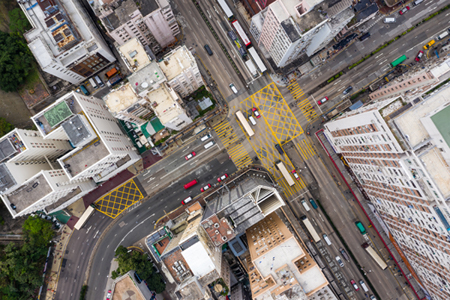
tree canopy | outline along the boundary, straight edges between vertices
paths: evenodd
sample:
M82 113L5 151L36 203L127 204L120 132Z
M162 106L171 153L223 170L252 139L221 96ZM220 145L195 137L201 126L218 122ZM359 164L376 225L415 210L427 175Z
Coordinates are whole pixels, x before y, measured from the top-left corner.
M3 136L14 129L14 126L5 119L6 118L0 117L0 136Z
M25 241L22 245L17 245L13 243L8 244L0 253L0 298L6 300L27 299L32 296L36 296L39 286L42 285L42 274L50 241L53 237L54 233L51 228L51 223L38 217L29 217L25 222L23 226Z
M18 33L11 33L11 34L0 31L0 89L9 92L16 91L26 78L32 68L32 63L34 59L23 38Z
M11 33L17 33L21 35L23 35L27 30L31 29L31 26L21 8L16 8L8 12L9 19L10 23L9 24L9 28Z
M156 273L153 268L153 263L149 260L145 254L136 251L128 252L127 248L121 245L116 249L115 256L118 263L118 269L112 272L112 278L114 279L119 276L124 274L132 270L136 271L141 278L146 281L150 289L158 293L162 293L165 289L165 285L162 279L160 274Z

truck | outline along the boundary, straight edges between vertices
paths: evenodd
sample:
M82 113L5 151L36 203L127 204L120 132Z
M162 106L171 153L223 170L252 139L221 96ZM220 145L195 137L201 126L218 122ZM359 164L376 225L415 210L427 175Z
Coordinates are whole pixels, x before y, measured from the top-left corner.
M94 207L95 206L91 205L87 207L85 211L77 222L74 227L75 229L80 230L89 218L95 211Z
M117 68L114 68L112 69L105 74L107 78L111 78L118 73L118 72Z
M245 63L251 74L255 77L258 75L258 71L257 71L256 67L251 59L250 59L245 62Z
M108 82L107 83L108 86L112 86L116 84L122 80L121 76L118 74L114 76L115 77L110 78Z

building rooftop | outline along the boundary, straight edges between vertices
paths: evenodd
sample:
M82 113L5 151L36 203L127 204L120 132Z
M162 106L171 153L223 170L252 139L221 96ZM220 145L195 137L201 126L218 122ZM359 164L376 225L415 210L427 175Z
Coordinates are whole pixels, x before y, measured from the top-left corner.
M19 153L26 149L26 148L20 139L20 137L15 129L11 132L10 132L4 136L0 142L0 162L1 162L9 158L15 154L15 153Z
M119 5L112 13L102 19L103 23L108 31L112 31L118 28L132 19L137 11L139 11L135 1L131 0L124 0L126 1L117 2Z
M17 184L17 183L15 179L9 171L6 164L0 164L0 192L3 192L9 189Z
M96 135L85 116L81 115L75 115L61 125L73 146L76 147L87 143L96 137Z
M136 88L137 94L144 96L146 91L150 91L155 88L161 83L167 79L164 74L156 62L152 60L152 62L138 71L132 74L128 78L129 82L132 86Z
M285 31L292 43L296 41L301 38L301 35L297 27L297 25L292 18L288 18L281 23L281 25Z
M174 50L164 57L163 61L159 62L159 66L166 76L168 81L169 81L175 78L179 75L186 69L190 68L191 66L195 64L195 59L191 53L186 46L181 46Z
M278 20L283 21L290 17L290 14L286 10L284 7L284 1L280 0L275 2L270 5L270 8ZM294 0L298 3L300 2L298 0ZM288 9L289 9L289 7L285 7ZM291 0L286 0L289 1Z
M29 180L16 190L13 191L9 194L7 196L10 203L14 203L16 206L16 212L20 212L29 207L37 201L41 199L53 191L46 179L44 175L41 172L39 175Z
M124 59L129 67L135 72L141 69L151 62L151 61L146 52L144 48L137 38L133 38L121 46L118 49Z
M140 9L141 12L144 17L151 13L160 8L160 4L162 9L163 8L169 4L165 1L158 1L161 3L159 3L155 0L143 0L139 3L141 4Z
M62 122L68 118L73 114L71 110L69 108L66 102L63 101L45 112L44 116L48 123L50 127L54 127Z
M442 158L439 149L435 147L435 148L431 149L423 155L419 156L426 166L432 166L426 169L431 177L438 187L443 196L447 199L450 195L450 173L448 170L448 165Z
M155 113L161 122L162 124L166 124L181 114L184 114L184 110L177 101L178 98L175 92L169 90L165 84L163 84L158 88L148 93L147 96Z
M176 288L178 289L175 292L176 296L177 294L178 299L187 300L199 300L204 298L204 292L198 281L196 277L192 277L187 280L188 281L181 283L183 284Z
M450 148L450 121L449 123L450 117L450 106L447 106L447 107L438 112L432 116L431 115L431 119L445 141Z
M135 93L130 83L128 83L112 91L103 98L110 111L113 115L125 110L140 100Z

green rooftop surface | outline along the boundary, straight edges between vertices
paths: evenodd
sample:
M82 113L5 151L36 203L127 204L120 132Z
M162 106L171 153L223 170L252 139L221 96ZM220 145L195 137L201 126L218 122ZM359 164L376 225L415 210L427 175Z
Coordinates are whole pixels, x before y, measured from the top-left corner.
M73 114L72 112L65 101L63 101L44 113L44 116L47 121L52 128L60 123L66 119Z
M448 106L437 113L431 117L431 119L438 130L449 147L450 147L450 121L449 123L450 115L450 106Z
M161 130L165 128L161 123L159 119L156 117L151 120L150 121L150 122L152 125L155 131L155 132L159 132Z

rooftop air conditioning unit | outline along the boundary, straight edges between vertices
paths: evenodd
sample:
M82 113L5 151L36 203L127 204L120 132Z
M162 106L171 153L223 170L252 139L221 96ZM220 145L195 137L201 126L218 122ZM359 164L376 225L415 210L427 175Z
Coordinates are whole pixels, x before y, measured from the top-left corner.
M222 236L222 240L225 241L227 241L227 237L226 236Z
M219 228L220 226L220 224L219 223L215 223L214 226L215 228Z

